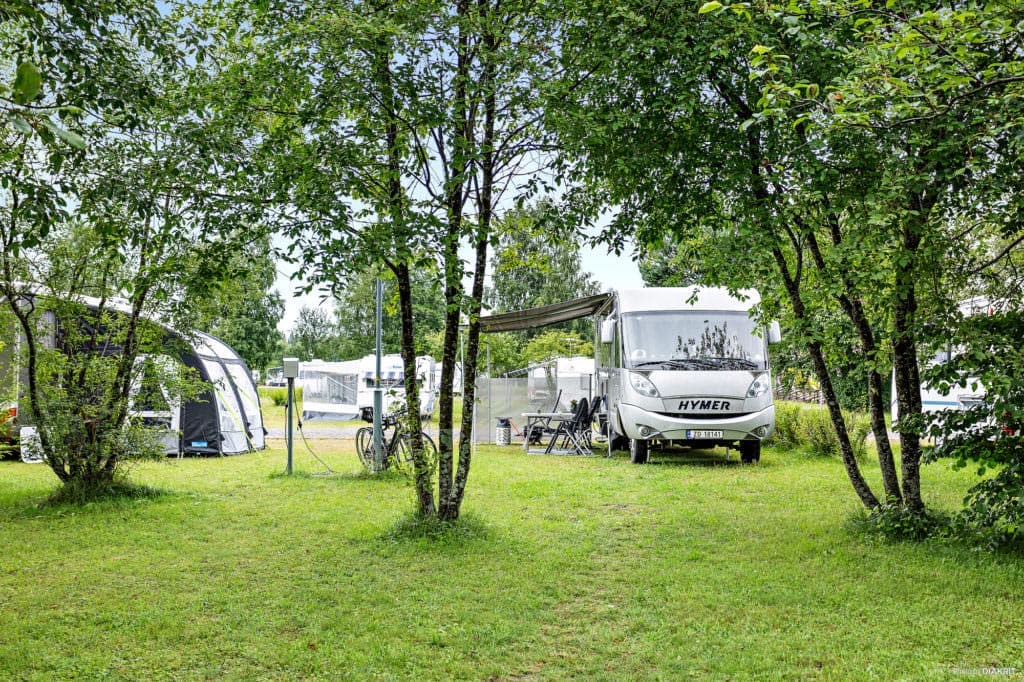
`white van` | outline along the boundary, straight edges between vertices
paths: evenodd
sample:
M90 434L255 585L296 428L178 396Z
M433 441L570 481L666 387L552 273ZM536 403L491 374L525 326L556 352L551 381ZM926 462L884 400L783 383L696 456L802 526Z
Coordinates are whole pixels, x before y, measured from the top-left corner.
M705 447L738 445L743 463L759 461L762 441L774 431L774 411L768 345L781 339L777 322L764 329L750 316L750 309L761 301L755 290L740 291L738 299L722 288L688 287L683 288L651 288L611 292L606 305L599 309L595 350L597 358L597 394L600 398L610 446L627 438L632 462L645 464L652 442Z

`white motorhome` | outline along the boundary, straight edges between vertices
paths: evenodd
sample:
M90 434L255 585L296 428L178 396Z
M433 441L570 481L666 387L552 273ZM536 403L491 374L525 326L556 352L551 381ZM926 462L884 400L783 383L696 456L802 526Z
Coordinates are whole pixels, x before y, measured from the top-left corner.
M777 323L764 330L750 315L750 309L761 301L758 292L743 290L738 299L722 288L684 287L613 291L606 306L598 310L597 361L597 394L604 397L608 440L627 439L633 463L646 463L651 443L658 442L703 447L738 445L742 461L754 462L760 459L761 442L774 431L774 406L767 344L780 339Z
M633 463L646 463L652 442L703 447L738 445L743 462L759 461L762 441L774 432L774 410L767 344L781 339L777 322L764 329L749 313L761 300L756 290L743 290L734 298L726 289L705 287L626 289L533 309L480 318L483 331L491 332L528 329L588 316L597 317L595 400L601 399L600 418L608 436L609 449L626 439Z

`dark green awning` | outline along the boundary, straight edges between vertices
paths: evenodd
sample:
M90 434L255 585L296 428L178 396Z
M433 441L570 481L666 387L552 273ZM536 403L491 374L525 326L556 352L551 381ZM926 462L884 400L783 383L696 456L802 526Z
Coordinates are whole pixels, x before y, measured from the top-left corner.
M604 307L611 299L612 294L606 293L540 307L480 317L481 331L488 333L532 329L557 323L594 315Z

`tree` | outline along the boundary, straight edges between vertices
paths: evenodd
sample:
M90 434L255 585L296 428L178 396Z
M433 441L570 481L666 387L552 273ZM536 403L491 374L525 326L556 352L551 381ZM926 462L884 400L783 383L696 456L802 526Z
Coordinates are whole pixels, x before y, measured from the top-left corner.
M253 371L263 371L280 362L280 352L284 339L277 327L285 310L281 295L272 289L276 274L276 269L267 238L243 246L239 253L231 257L232 266L240 275L219 283L211 298L200 301L195 327L219 338L235 349Z
M535 364L542 363L560 357L587 356L593 356L593 346L592 342L574 334L558 330L549 330L541 333L528 341L523 350L523 357L528 363Z
M274 199L314 282L337 292L352 273L381 268L391 271L396 280L401 321L401 349L407 377L414 377L416 344L411 273L432 261L443 279L444 313L437 496L432 489L433 472L419 441L416 382L407 383L418 512L423 516L457 519L471 467L470 441L484 271L498 205L533 192L534 181L524 178L523 167L544 145L535 85L555 64L549 47L556 21L553 9L526 3L459 0L453 3L338 3L328 8L288 3L234 3L222 25L228 50L222 90L239 94L228 115L250 117L263 151L265 195ZM467 319L464 377L465 403L457 460L455 456L452 389L463 313ZM467 241L474 254L467 268L459 249Z
M577 240L575 234L559 234L551 215L553 206L542 204L529 208L517 209L503 216L498 227L500 237L491 261L493 286L486 293L485 303L493 312L506 312L542 306L596 294L599 289L591 274L583 269ZM580 320L563 325L571 333L588 336L593 333L589 322ZM538 332L527 332L523 335L528 339Z
M339 344L338 334L332 314L321 306L315 307L303 306L299 311L295 324L288 338L288 347L287 352L294 354L301 359L310 360L314 359L329 360L335 360L339 358L336 348Z
M668 237L686 261L682 270L711 285L761 288L763 314L774 317L788 307L793 324L788 332L803 340L821 386L851 484L866 507L878 506L878 500L862 475L847 434L827 358L820 312L836 305L812 294L822 280L805 252L804 236L810 228L794 228L794 219L821 214L813 206L814 198L835 196L822 171L829 163L801 140L801 128L759 117L760 87L751 81L751 54L780 30L768 18L726 11L707 17L680 3L648 3L641 0L611 8L584 3L580 8L578 28L571 32L562 57L569 66L566 80L571 85L586 76L580 96L570 99L556 85L550 106L562 110L556 118L567 144L579 149L566 167L566 178L580 182L583 190L568 195L573 206L595 211L611 204L619 210L603 236L614 247L631 235L642 246L659 249ZM799 66L812 82L827 82L840 62L826 43L800 52ZM900 495L885 442L879 455L888 494ZM873 427L885 434L884 421L878 418Z
M1015 166L1014 143L1001 127L988 125L1016 103L1013 59L1019 37L1011 31L1016 10L1005 10L988 26L975 9L935 12L914 7L866 7L861 3L818 3L812 6L772 5L754 14L747 4L706 3L697 14L687 7L642 2L618 4L613 11L588 6L566 54L576 73L596 73L579 108L568 107L566 131L585 150L580 170L589 180L589 205L615 204L621 211L606 236L614 244L630 233L643 244L661 246L667 234L686 262L684 270L712 283L762 288L767 312L789 308L790 334L802 339L824 393L851 483L866 507L880 504L852 458L834 379L834 362L842 350L835 342L855 332L887 498L915 513L921 511L919 429L912 415L921 413L916 351L923 291L941 292L954 225L992 225L1015 214L1017 203L1005 194ZM882 393L892 357L901 411L902 454L899 473L886 439ZM938 295L925 303L931 310L948 310L952 302ZM977 221L979 204L997 218Z
M375 289L378 273L369 270L354 274L344 283L335 303L336 326L339 335L338 356L344 359L358 358L374 352L376 332ZM444 302L434 268L425 267L410 272L410 283L413 309L415 349L417 355L430 354L428 336L443 329ZM400 302L394 279L389 272L379 273L384 284L383 327L383 344L385 349L400 348L401 334Z
M850 241L882 245L892 283L882 288L892 309L892 348L896 396L900 408L901 467L904 502L911 511L923 510L919 482L921 393L917 348L922 338L922 318L945 314L956 306L950 280L971 248L963 249L963 242L978 244L988 234L1001 234L1019 245L1021 205L1014 186L1020 169L1019 136L992 121L1020 119L1020 8L968 5L937 9L927 5L863 9L858 3L835 2L805 12L779 8L776 16L801 37L824 17L844 38L846 68L825 89L801 93L784 59L771 59L772 48L767 47L754 65L765 79L765 115L805 116L809 124L808 139L827 151L856 140L859 161L873 165L873 182L862 187L844 207L850 214L842 225L830 225L839 279L847 291L878 286L861 275L861 264L850 257ZM851 319L861 327L856 310L850 310ZM972 273L980 278L985 265ZM857 301L839 301L845 308Z
M947 390L953 386L968 387L984 396L981 400L964 411L944 410L928 414L926 431L936 442L934 456L951 458L958 469L973 463L978 465L980 475L991 468L995 474L974 486L969 492L959 519L967 528L981 535L992 547L1024 540L1024 505L1021 494L1024 489L1024 367L1020 340L1024 331L1024 314L1019 309L957 318L950 327L932 331L937 339L961 340L948 362L935 364L924 372L933 386ZM942 350L948 350L952 344L948 340Z
M208 295L213 283L230 274L229 258L259 220L227 200L221 170L239 154L234 137L210 129L199 115L188 109L190 79L181 49L189 42L172 19L163 17L151 3L86 3L71 7L62 3L47 4L18 14L2 35L46 64L47 90L28 100L45 118L53 108L38 98L43 96L67 116L72 106L91 115L79 120L80 137L59 133L37 116L36 136L4 128L4 199L0 231L0 293L19 326L25 352L27 413L37 429L45 459L65 487L91 494L109 489L119 478L122 461L151 451L130 422L131 395L146 365L142 356L174 353L173 343L149 319L159 319L187 333L191 301ZM189 382L177 371L167 371L164 377L186 392Z

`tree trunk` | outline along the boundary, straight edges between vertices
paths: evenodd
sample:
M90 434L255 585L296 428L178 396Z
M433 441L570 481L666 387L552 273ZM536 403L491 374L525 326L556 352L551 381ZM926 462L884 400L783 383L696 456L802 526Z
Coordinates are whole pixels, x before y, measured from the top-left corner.
M463 212L466 201L466 177L470 162L469 153L473 142L470 106L468 100L471 60L468 33L464 26L459 26L456 44L456 71L453 87L453 113L451 121L453 128L452 157L448 178L445 184L445 199L448 223L443 245L444 255L446 313L439 413L438 512L440 518L451 518L451 502L455 486L454 467L453 399L455 368L459 341L463 291L462 285L463 269L459 249L463 226ZM467 19L470 13L469 0L459 0L456 4L456 15L461 20ZM462 384L464 412L467 407L466 393L468 382L463 366Z
M419 385L416 363L411 281L408 264L403 262L396 265L395 272L398 285L401 320L401 351L404 369L407 415L411 448L414 462L414 481L418 507L418 513L421 517L434 516L437 512L434 499L432 485L433 462L428 461L425 453L420 412Z
M868 393L868 405L872 432L875 439L886 499L891 502L900 502L902 498L899 479L885 421L885 407L883 399L883 378L874 366L877 356L877 348L873 330L868 320L861 301L847 273L840 268L839 277L845 292L837 296L840 305L858 333L864 355L870 364L867 377ZM829 276L827 266L813 231L807 230L808 244L817 268L825 276ZM829 220L829 230L832 242L838 248L842 243L842 238L837 221L832 216Z
M484 291L487 252L493 217L493 201L495 156L496 94L494 90L498 42L485 19L480 58L483 63L478 93L482 93L483 115L483 136L479 143L480 183L476 200L478 219L475 244L475 259L471 292L468 304L469 323L463 379L463 408L457 471L449 497L443 501L439 514L442 519L453 520L458 518L470 472L472 457L472 442L480 333L480 316ZM481 0L479 11L483 17L491 11L488 2Z
M807 345L821 389L828 407L831 421L839 442L841 457L849 479L855 492L867 508L873 509L879 506L878 500L863 477L856 460L827 365L820 343L816 341L810 341ZM777 247L772 250L778 270L783 278L794 316L797 321L806 323L808 319L797 279L791 274L782 251Z
M920 463L922 455L920 440L920 417L922 413L921 386L918 368L914 328L914 319L917 308L914 279L914 260L911 254L916 250L915 239L911 237L903 242L908 258L902 258L903 254L897 255L897 261L905 264L896 268L896 294L894 304L894 374L899 414L897 429L900 435L904 503L912 510L919 511L925 507L920 492Z

